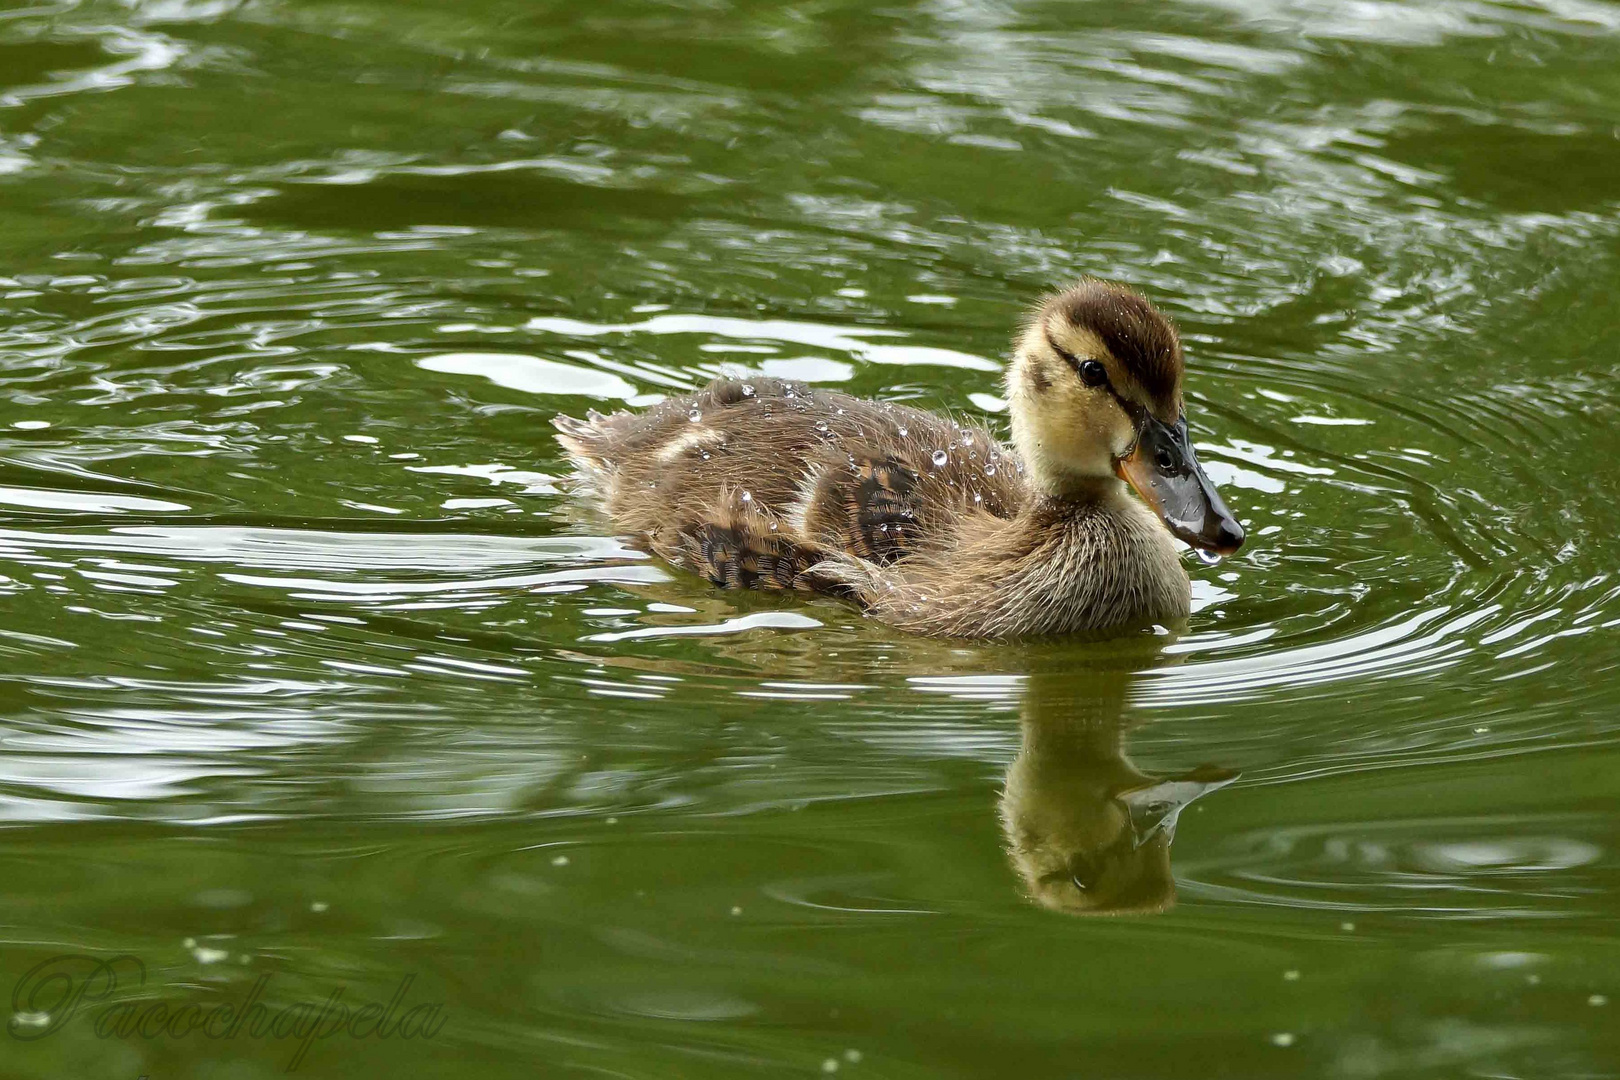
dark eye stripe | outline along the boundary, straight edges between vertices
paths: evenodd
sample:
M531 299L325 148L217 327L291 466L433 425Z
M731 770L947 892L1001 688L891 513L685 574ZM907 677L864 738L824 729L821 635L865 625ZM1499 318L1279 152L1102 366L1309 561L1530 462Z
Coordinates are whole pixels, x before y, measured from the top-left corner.
M1047 329L1045 336L1049 347L1068 363L1078 374L1081 361L1071 353L1059 346Z
M1048 330L1045 330L1045 337L1050 347L1067 362L1088 386L1108 388L1112 392L1111 382L1100 362L1089 358L1083 360L1059 346ZM1090 364L1103 371L1103 378L1098 382L1093 377L1088 377L1086 369Z

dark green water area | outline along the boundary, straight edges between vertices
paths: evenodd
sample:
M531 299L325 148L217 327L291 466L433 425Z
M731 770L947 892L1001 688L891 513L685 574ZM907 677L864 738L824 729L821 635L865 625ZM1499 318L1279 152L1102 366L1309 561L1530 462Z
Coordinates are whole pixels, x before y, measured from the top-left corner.
M915 0L557 0L13 0L0 7L0 1019L5 1080L309 1077L1397 1078L1620 1077L1620 5L1599 0ZM1188 556L1197 611L1180 635L1000 645L910 639L833 600L721 593L650 558L570 494L549 418L646 403L740 369L1006 424L999 380L1017 319L1045 289L1086 273L1134 282L1181 325L1197 451L1250 535L1240 555L1208 567ZM306 1038L293 1028L340 991L339 1006L394 1014ZM261 1004L259 1030L189 1026Z

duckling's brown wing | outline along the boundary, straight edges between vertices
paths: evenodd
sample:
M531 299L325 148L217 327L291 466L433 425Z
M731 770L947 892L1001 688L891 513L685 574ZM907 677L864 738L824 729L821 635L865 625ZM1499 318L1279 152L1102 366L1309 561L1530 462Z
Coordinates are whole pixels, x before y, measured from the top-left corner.
M920 497L918 472L900 457L868 449L848 454L849 460L843 469L830 464L819 473L814 490L805 503L804 534L863 559L886 565L904 556L917 541L931 516Z
M767 590L802 590L844 595L850 590L842 583L815 572L830 555L847 554L883 566L902 558L921 539L933 516L921 499L917 473L902 460L868 453L845 453L838 462L823 454L811 460L799 506L785 517L771 508L724 498L668 511L668 522L646 532L654 553L695 571L719 587Z
M747 383L724 379L684 398L670 399L644 412L554 422L581 475L592 482L618 527L647 537L655 553L727 587L823 589L812 569L827 557L848 555L879 565L891 564L925 544L939 544L950 532L952 519L976 510L1006 517L1024 498L1014 456L983 429L900 404L869 401L780 380L760 379Z
M817 589L806 574L824 558L824 553L779 532L773 533L760 521L737 520L697 521L652 537L654 549L672 562L694 570L719 587L768 590Z

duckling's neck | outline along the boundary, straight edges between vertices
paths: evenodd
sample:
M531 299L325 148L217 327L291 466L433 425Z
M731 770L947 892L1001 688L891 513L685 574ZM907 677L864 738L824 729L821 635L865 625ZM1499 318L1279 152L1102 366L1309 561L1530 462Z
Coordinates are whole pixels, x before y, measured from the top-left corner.
M1126 497L1126 486L1118 477L1076 474L1037 466L1029 470L1030 483L1040 499L1057 505L1073 504L1079 507L1090 507L1102 503L1113 502Z

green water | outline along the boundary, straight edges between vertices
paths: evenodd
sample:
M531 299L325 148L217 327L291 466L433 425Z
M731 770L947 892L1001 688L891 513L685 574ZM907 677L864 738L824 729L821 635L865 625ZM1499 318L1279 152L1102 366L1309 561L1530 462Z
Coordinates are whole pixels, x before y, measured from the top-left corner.
M1595 0L735 2L442 0L41 0L0 10L0 613L0 1076L25 1078L336 1077L1620 1077L1620 433L1620 6ZM1239 557L1193 571L1198 612L1179 640L993 646L908 640L836 602L721 594L642 555L565 492L548 419L691 387L730 365L1004 421L997 374L1017 318L1043 289L1085 272L1136 282L1183 327L1197 449L1251 537ZM268 1006L401 1001L419 1028L315 1040L116 1030L128 1010L246 1003L256 985ZM1076 858L1107 880L1083 896L1065 881ZM93 983L93 963L127 955L116 987ZM1167 790L1180 822L1130 799Z

